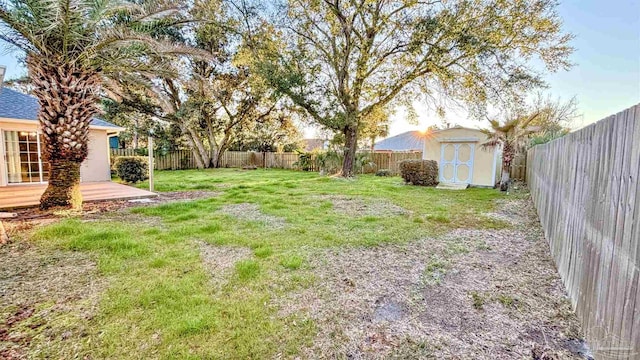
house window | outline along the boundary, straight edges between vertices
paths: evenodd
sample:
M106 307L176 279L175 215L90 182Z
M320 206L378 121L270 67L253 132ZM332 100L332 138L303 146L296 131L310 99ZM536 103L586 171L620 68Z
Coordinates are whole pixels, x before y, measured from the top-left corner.
M42 139L37 132L19 131L4 131L5 147L5 155L7 170L8 181L10 184L27 183L41 183L48 180L49 172L49 167L47 162L43 163L41 156L41 149Z

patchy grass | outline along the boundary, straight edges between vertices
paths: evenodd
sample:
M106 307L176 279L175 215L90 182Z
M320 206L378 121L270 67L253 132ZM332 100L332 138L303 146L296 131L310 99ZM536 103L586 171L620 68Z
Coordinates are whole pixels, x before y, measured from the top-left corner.
M260 267L259 263L253 260L243 260L235 263L235 270L238 276L241 281L246 281L254 279L258 277L260 273Z
M478 310L483 310L483 305L484 307L485 300L484 296L480 293L476 291L471 291L470 294L474 308Z
M287 256L280 261L280 264L285 268L291 270L295 270L299 269L302 265L303 261L302 257L295 255L289 255L291 256Z
M156 172L155 188L159 191L215 191L215 196L130 209L131 214L156 221L138 222L118 221L115 217L90 221L69 219L38 229L29 236L28 243L45 252L79 254L95 262L94 277L105 283L94 314L88 319L66 316L64 322L47 323L50 330L81 329L66 336L39 338L27 327L24 335L32 337L26 355L57 358L195 358L240 359L293 358L304 354L303 349L311 349L323 324L306 312L282 304L292 294L313 290L324 281L318 274L319 260L316 254L328 251L341 254L344 249L376 249L391 246L401 247L419 240L425 245L416 278L424 277L432 285L442 281L454 265L450 260L475 251L492 249L487 243L454 238L442 242L422 241L437 238L454 229L483 229L487 231L510 228L508 222L484 214L495 210L496 201L504 197L500 192L486 189L447 191L404 185L400 178L365 176L352 180L334 179L311 173L275 170L244 171L231 169ZM436 346L419 339L404 339L406 357L431 354ZM365 285L353 274L349 274L346 262L336 279L345 293ZM409 308L403 299L382 308L383 318L403 315ZM393 278L385 279L390 284L403 281L399 267ZM16 307L14 302L2 305L7 314ZM36 305L52 308L57 304L39 300ZM338 343L348 335L336 332L334 341ZM385 259L373 257L383 271ZM506 299L497 298L507 308L513 305ZM328 261L322 267L333 268L334 264ZM359 267L367 267L363 259Z
M449 263L440 256L432 255L430 260L425 267L424 274L425 282L430 285L435 285L440 284L444 277L446 273L446 269Z

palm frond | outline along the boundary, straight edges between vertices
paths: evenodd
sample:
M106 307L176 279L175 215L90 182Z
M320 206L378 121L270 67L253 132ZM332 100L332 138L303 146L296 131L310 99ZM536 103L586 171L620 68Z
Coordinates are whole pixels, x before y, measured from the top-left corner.
M539 112L536 112L532 114L525 119L521 121L520 122L519 126L522 128L526 128L533 120L537 118L540 114Z

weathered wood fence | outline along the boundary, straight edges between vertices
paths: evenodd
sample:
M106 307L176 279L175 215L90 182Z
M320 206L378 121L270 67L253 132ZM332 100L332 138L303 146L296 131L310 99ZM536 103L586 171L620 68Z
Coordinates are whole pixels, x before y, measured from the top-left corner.
M270 168L293 169L297 168L294 164L299 160L299 154L292 152L281 153L269 152L250 152L228 151L223 154L221 162L221 167L238 168L246 166L253 166ZM177 150L162 154L156 154L154 158L155 170L163 170L195 169L197 167L194 155L190 150ZM407 153L375 152L373 153L367 153L368 158L376 165L364 169L370 172L380 169L389 169L392 174L399 174L399 164L402 160L413 159L421 159L423 154L415 152ZM135 156L145 153L132 149L111 149L111 153L112 157L123 156ZM317 166L313 163L310 169L317 171Z
M514 180L524 181L526 180L527 160L527 154L523 152L521 153L517 153L512 161L511 165L510 178Z
M596 359L640 359L640 148L640 104L624 111L546 144L536 146L528 151L527 178L532 196L559 272L582 324Z
M191 150L174 150L176 151L171 151L165 154L155 154L154 159L154 166L155 170L168 170L191 169L197 168L195 158ZM111 155L112 159L119 156L146 156L144 153L134 149L111 149Z

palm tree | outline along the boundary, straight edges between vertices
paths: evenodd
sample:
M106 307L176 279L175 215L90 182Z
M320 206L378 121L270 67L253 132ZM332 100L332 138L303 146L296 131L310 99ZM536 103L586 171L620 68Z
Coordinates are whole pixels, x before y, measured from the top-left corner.
M517 152L522 151L527 143L529 135L539 131L539 127L530 126L531 122L540 114L537 112L529 116L516 117L503 123L493 119L488 119L491 125L491 129L485 129L481 131L487 135L487 141L481 145L486 148L498 146L502 146L502 174L500 184L500 188L503 192L508 190L510 179L510 170L512 161Z
M81 163L87 158L89 124L99 112L99 96L117 91L116 79L129 78L138 74L155 70L149 59L154 59L155 55L179 52L175 47L157 36L151 36L155 28L169 24L177 19L179 12L177 8L148 1L110 0L10 0L0 3L0 39L24 52L26 65L34 88L33 93L38 99L40 106L38 117L44 140L43 156L50 166L49 184L40 201L41 210L57 206L81 208L82 200L79 188Z

